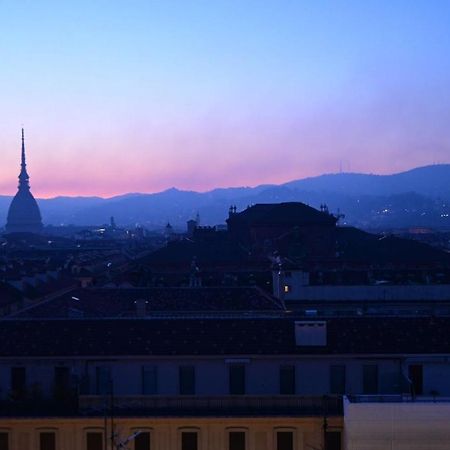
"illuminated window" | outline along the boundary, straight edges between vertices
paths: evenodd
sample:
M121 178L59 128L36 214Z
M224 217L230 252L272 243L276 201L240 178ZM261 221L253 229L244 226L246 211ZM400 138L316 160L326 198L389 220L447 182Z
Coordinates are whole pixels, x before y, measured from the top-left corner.
M284 285L284 291L285 293L289 293L291 290L291 286L287 285Z

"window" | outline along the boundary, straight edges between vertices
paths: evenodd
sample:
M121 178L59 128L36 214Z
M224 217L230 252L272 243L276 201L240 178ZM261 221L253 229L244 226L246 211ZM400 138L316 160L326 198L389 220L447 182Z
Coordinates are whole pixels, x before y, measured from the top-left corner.
M149 450L151 449L150 444L150 432L142 432L137 436L136 437L134 443L134 449L137 450Z
M280 394L284 395L295 394L295 366L291 365L281 365L280 368Z
M56 398L64 398L69 393L70 387L70 371L68 367L55 367L54 372L54 393Z
M145 395L153 395L157 393L157 367L147 367L143 366L142 369L142 393Z
M26 367L11 367L11 390L14 397L19 398L24 396L26 389Z
M293 436L293 432L284 431L277 432L276 442L276 446L277 444L276 450L293 450L293 443L294 441Z
M39 449L42 450L56 450L56 437L55 432L41 432L39 435Z
M0 432L0 450L9 450L9 436L8 432Z
M333 394L344 394L346 387L346 373L344 365L334 365L330 367L330 392Z
M229 390L231 395L241 395L245 394L246 387L245 384L245 366L241 364L232 364L229 368Z
M193 366L179 366L179 391L181 395L195 395L195 370Z
M112 389L112 385L111 372L109 367L96 367L96 391L97 395L103 395L110 394Z
M229 432L229 450L245 450L246 448L246 437L245 432L241 431L232 431L234 432Z
M197 432L182 432L181 437L181 450L198 450L198 436Z
M363 365L363 394L378 394L378 365Z
M291 292L291 286L289 285L284 285L284 293L288 293Z
M325 439L325 448L328 450L341 450L341 433L338 431L329 431L331 432L326 432Z
M409 378L411 385L411 391L412 395L423 395L423 366L419 364L413 364L408 367L408 372Z
M103 436L102 432L87 432L86 437L86 450L103 450Z

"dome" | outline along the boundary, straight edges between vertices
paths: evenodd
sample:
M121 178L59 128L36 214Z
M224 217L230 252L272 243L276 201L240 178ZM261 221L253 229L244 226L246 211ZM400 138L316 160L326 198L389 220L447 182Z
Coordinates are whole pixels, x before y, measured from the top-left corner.
M24 131L22 128L22 145L21 168L19 176L19 182L18 191L10 205L7 218L6 231L8 233L19 233L23 232L32 233L40 233L42 230L42 221L39 207L30 190L29 181L29 177L26 168L24 136Z
M9 233L19 232L40 233L42 230L42 221L40 211L37 203L31 192L26 189L24 190L19 190L11 202L8 213L7 220L6 231Z

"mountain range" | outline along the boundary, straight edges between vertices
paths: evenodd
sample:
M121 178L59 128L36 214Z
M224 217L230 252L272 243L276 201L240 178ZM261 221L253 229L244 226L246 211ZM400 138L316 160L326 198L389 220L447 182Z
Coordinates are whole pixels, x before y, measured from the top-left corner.
M202 225L212 225L224 223L228 213L228 208L232 203L240 210L251 204L296 201L300 201L317 208L322 204L326 204L331 212L345 214L340 222L366 228L379 228L423 226L450 229L450 163L421 167L391 175L381 175L354 173L327 174L315 177L300 179L277 185L268 184L252 187L219 188L203 193L172 188L158 193L131 193L110 198L92 197L57 197L49 199L37 199L42 213L44 223L48 225L100 225L109 222L112 215L120 227L139 224L151 229L159 229L169 222L176 228L184 230L185 222L199 213ZM11 196L0 196L0 225L5 223Z

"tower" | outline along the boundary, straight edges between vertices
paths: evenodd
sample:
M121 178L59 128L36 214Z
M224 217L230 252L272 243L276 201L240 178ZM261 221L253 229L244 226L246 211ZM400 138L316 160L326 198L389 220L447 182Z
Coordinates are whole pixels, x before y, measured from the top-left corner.
M26 232L29 233L40 233L42 230L42 221L39 207L30 190L29 177L26 167L26 161L24 137L24 129L22 128L21 168L19 178L18 190L10 205L7 218L6 231L8 233Z

